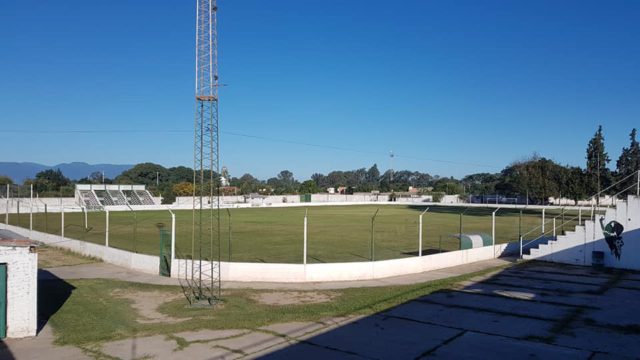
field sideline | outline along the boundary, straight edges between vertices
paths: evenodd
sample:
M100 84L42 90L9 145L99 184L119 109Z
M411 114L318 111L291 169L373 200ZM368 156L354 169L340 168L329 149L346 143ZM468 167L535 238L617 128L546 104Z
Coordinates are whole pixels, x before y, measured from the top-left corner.
M371 239L371 219L376 211L374 244L375 260L380 260L416 256L418 251L418 218L425 206L350 205L346 206L285 207L277 208L245 208L221 210L221 257L223 261L287 263L301 263L303 251L303 222L305 211L308 211L308 263L367 261L371 259L370 249ZM115 212L110 212L109 246L125 250L154 255L159 254L159 227L171 228L171 218L168 211ZM432 206L423 218L423 254L455 250L459 247L458 239L452 236L460 232L460 213L465 209L460 207ZM520 211L513 209L501 209L496 216L496 243L517 241L519 232L525 233L539 226L542 222L540 210L524 210L520 225ZM105 244L105 223L106 217L104 212L88 212L86 229L83 213L65 213L65 237ZM462 233L491 233L491 214L494 208L468 208L462 218ZM178 210L176 214L176 245L178 256L184 256L191 253L191 240L192 214L191 210ZM33 214L34 230L57 234L61 232L61 213ZM29 228L29 214L10 214L9 224ZM572 230L578 220L568 221L578 214L570 212L565 215L565 230ZM547 221L546 230L552 230L551 218L559 214L560 210L546 210ZM540 231L536 230L526 238L539 237ZM558 234L562 233L561 221L558 220ZM217 245L214 250L217 258Z

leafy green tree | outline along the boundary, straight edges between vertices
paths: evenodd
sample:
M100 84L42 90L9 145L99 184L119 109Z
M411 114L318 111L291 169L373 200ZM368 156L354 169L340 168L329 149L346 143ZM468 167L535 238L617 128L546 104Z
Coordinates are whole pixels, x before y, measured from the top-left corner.
M269 185L274 189L274 193L279 195L284 194L291 194L295 193L299 185L299 184L295 179L292 172L288 170L282 170L276 177L268 180L267 183Z
M604 138L602 130L602 126L599 126L596 132L588 144L586 152L586 160L587 188L590 193L593 194L599 193L604 188L608 187L611 181L611 175L607 165L610 161L610 159L605 149Z
M192 196L194 188L193 189L193 184L189 182L179 182L181 183L174 184L172 187L172 191L175 196Z
M262 182L250 174L246 173L239 178L233 178L230 184L237 187L240 189L240 193L245 195L247 194L254 193L258 192L258 190Z
M175 184L183 182L193 182L193 169L183 166L176 167L172 167L168 169L168 183Z
M0 175L0 186L10 185L14 183L12 179L9 177L8 176Z
M628 193L635 193L634 189L631 189L637 182L639 178L632 176L640 171L640 145L637 139L637 131L634 127L630 134L630 144L628 148L624 147L620 156L616 163L617 176L616 177L620 183L617 187L617 191Z
M63 174L60 169L47 169L49 170L44 170L36 174L35 179L31 182L34 186L34 190L38 193L50 192L51 193L60 192L63 187L67 187L71 185L71 181L66 177Z
M315 194L320 192L320 188L317 185L315 181L311 180L306 180L300 185L299 189L299 193L302 194Z
M152 163L141 163L125 171L114 179L115 183L120 184L142 184L151 187L151 186L155 187L157 181L165 181L168 177L168 170L161 165Z

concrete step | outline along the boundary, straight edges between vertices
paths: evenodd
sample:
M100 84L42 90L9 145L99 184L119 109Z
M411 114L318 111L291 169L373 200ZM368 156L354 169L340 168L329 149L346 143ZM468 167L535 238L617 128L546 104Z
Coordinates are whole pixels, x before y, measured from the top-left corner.
M530 254L528 255L527 256L531 257L529 258L534 258L539 257L541 253L540 249L536 248L532 248L531 250L530 248ZM524 255L523 256L524 258Z

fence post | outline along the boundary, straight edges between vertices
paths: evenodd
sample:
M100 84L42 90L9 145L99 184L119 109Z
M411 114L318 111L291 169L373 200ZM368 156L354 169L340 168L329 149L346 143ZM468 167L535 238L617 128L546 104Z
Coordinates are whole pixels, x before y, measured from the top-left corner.
M522 218L523 212L524 211L520 210L519 217L519 223L518 234L520 238L522 235Z
M171 211L171 216L172 220L171 225L171 256L172 264L174 259L175 261L175 256L176 236L176 221L175 214Z
M106 215L105 224L105 246L108 247L109 247L109 210L105 210Z
M422 255L423 234L423 216L429 209L430 208L426 208L419 216L419 243L418 256L421 257Z
M64 217L64 207L61 207L61 237L64 238L64 222L65 224Z
M577 225L581 226L582 224L582 220L581 222L582 216L582 209L580 206L579 210L579 214L578 216L579 220L579 224Z
M30 210L29 221L29 237L30 239L32 235L31 235L33 228L33 184L30 184L30 200L29 205Z
M523 238L521 235L519 238L519 245L520 249L519 254L521 259L522 259L523 253Z
M375 219L379 210L379 207L374 214L371 219L371 232L370 249L371 261L374 261L375 256L374 251L374 231Z
M492 212L492 242L494 258L496 257L495 247L496 241L495 242L496 236L496 214L500 209L501 208L497 208L496 210Z
M308 209L305 209L304 223L303 240L303 264L306 265L307 263L307 230L308 222L307 215Z
M541 230L541 234L544 234L545 232L545 210L547 210L543 208L542 211L542 219Z
M9 224L9 212L10 188L10 184L7 184L6 204L6 208L5 221L6 226L10 225Z
M228 257L230 263L232 259L232 220L231 213L229 208L227 208L227 213L229 218L228 235Z

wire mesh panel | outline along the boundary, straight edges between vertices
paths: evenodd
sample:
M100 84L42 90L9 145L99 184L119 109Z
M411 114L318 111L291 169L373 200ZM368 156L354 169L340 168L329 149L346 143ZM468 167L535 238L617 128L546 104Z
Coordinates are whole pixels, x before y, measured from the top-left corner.
M419 233L418 226L419 221L418 218L422 208L416 207L392 206L387 206L381 208L374 221L374 231L375 260L380 260L393 259L418 255L418 237Z
M302 263L303 247L303 222L305 210L301 208L279 208L275 209L253 208L231 210L231 219L232 257L233 261L244 262ZM228 213L227 216L221 216L221 236L223 247L223 259L225 248L227 252L226 257L228 257L229 219Z
M371 219L378 207L370 206L329 206L327 207L311 207L308 211L308 255L307 262L312 263L366 261L371 260Z
M459 250L459 240L457 236L460 231L460 213L465 209L460 207L440 206L431 206L428 212L424 214L423 223L423 255L427 255L446 251Z
M134 252L138 252L137 225L136 213L129 211L113 211L109 213L109 246L120 249ZM146 248L151 249L151 244Z

